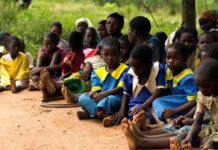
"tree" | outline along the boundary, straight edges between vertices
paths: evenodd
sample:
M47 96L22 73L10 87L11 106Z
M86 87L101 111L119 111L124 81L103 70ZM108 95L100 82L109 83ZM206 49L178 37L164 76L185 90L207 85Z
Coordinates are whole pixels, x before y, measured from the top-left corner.
M195 0L182 0L182 18L183 26L188 27L194 27L195 29L196 25L196 13L195 4Z

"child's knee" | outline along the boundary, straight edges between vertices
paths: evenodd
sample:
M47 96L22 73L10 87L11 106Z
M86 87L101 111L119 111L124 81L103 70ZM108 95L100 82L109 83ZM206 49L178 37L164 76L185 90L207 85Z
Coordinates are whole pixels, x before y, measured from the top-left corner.
M83 94L79 96L78 101L81 106L83 104L90 99L90 96L87 94Z

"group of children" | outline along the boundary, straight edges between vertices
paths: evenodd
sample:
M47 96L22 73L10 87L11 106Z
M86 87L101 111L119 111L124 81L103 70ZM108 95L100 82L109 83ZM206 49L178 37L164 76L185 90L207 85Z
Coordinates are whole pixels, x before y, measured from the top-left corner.
M199 22L203 33L198 37L197 29L186 27L181 27L167 39L167 35L163 32L159 32L153 35L150 34L151 24L147 18L142 16L137 16L131 19L129 23L129 30L128 35L123 35L121 31L124 25L124 17L118 13L111 13L106 19L99 22L96 30L92 25L90 20L86 18L81 18L76 21L76 31L71 32L68 42L61 38L62 30L62 26L60 22L55 22L51 25L50 32L45 35L44 40L44 47L39 50L35 66L30 66L31 59L25 51L22 51L22 40L5 33L0 34L1 49L2 56L0 60L0 73L1 77L0 87L0 91L6 90L10 90L14 93L26 88L30 90L41 90L43 95L43 103L51 100L58 96L64 96L68 103L75 104L79 104L82 110L77 112L77 116L80 120L92 118L101 119L105 127L120 124L126 137L131 150L159 148L157 149L169 148L173 150L182 149L192 149L192 146L201 146L202 149L214 149L218 148L218 88L216 83L218 78L218 31L216 31L217 20L218 16L210 11L206 11L200 17Z

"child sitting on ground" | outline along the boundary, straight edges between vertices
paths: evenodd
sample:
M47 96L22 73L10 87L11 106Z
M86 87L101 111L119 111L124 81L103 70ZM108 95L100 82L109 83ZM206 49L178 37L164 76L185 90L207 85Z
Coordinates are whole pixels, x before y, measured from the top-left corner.
M165 71L164 66L160 64L157 62L153 63L152 60L152 51L148 46L144 45L137 45L133 50L130 57L130 61L131 67L128 72L127 74L124 78L124 92L120 109L116 114L110 117L105 118L103 122L105 127L114 124L119 124L121 120L125 117L131 118L132 119L134 115L138 114L141 110L145 110L148 117L149 117L150 121L152 120L151 115L148 110L149 110L152 104L153 100L154 100L160 96L165 85Z
M57 78L61 76L61 63L63 59L64 55L62 54L62 50L59 48L57 46L59 42L59 38L57 34L55 33L49 32L51 33L47 33L44 38L44 47L39 50L37 60L36 67L34 67L31 71L31 78L32 82L29 87L29 88L30 91L35 90L40 90L39 84L40 72L45 69L53 72L53 77Z
M55 22L51 25L50 32L56 33L58 36L60 40L58 46L61 50L67 51L70 50L69 43L65 40L61 38L62 33L63 29L62 28L62 24L59 22Z
M0 65L1 69L0 74L1 78L0 87L0 91L9 90L11 90L13 94L24 89L28 87L30 71L29 68L29 61L26 55L19 50L20 46L20 41L17 37L11 36L8 40L8 47L9 53L5 55L4 54L0 60Z
M182 29L181 27L179 38L179 42L183 43L184 44L188 47L188 55L187 66L193 70L194 70L194 64L197 54L197 48L196 50L198 39L197 30L194 28L187 27L183 27Z
M188 57L188 49L184 44L180 43L175 43L171 45L170 45L167 50L166 60L167 64L166 71L166 86L170 92L171 95L161 97L155 100L152 105L155 113L160 120L165 121L169 124L172 120L172 119L184 114L195 105L196 95L198 90L195 84L194 75L191 69L187 68L186 64Z
M172 138L171 139L171 146L170 146L172 150L182 149L191 150L193 145L198 139L202 150L214 149L218 149L218 97L217 99L218 93L218 88L217 84L218 80L218 61L214 59L208 58L203 61L199 67L196 72L196 82L198 86L200 91L198 95L197 103L197 107L195 116L195 120L193 124L191 129L185 139L181 142L181 147L178 140L180 139ZM206 126L207 127L201 128L202 121L206 110L206 109L209 110L211 117L211 123ZM200 136L200 140L199 139Z
M97 118L103 118L107 116L107 115L111 115L117 112L120 106L121 102L121 96L123 88L123 75L127 73L128 67L127 65L120 63L119 64L120 53L119 48L120 50L120 45L118 40L114 38L106 38L103 42L102 51L101 49L101 54L107 66L101 67L92 72L91 81L92 88L90 93L88 94L82 94L79 98L79 102L80 106L86 111L79 111L78 110L77 115L79 119Z
M121 57L120 62L122 63L129 64L129 59L132 48L132 47L128 39L128 35L123 35L119 38L120 46Z
M68 77L72 74L78 72L80 69L80 67L84 60L83 47L83 37L82 33L75 31L71 33L69 39L69 43L72 51L68 51L62 62L61 67L62 77L57 80L57 79L50 77L50 75L49 71L46 70L41 73L40 78L40 84L42 92L43 92L44 102L46 101L46 98L57 96L61 94L61 89L62 81L63 79ZM63 92L62 92L63 94L65 93Z
M212 33L210 32L205 32L201 35L200 35L198 43L198 50L197 59L195 61L195 68L199 66L200 62L201 54L204 49L205 51L205 47L209 44L216 42L217 42L216 36Z
M90 28L87 28L85 33L84 40L85 44L84 42L84 47L83 52L85 56L85 58L91 57L95 55L97 51L96 49L97 45L97 34L96 30L92 27L88 27Z

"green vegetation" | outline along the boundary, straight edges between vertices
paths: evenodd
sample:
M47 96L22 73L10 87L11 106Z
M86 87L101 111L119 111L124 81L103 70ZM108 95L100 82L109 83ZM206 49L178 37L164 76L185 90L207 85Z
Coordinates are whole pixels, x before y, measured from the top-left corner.
M164 4L167 0L144 0L151 10L152 11L157 22L158 27L154 24L154 20L152 19L150 14L145 8L140 5L140 0L128 0L124 1L118 0L110 0L114 3L105 3L109 0L95 0L91 1L83 0L33 0L33 2L27 10L18 10L17 4L12 1L6 0L0 0L0 18L1 22L0 27L0 31L6 31L12 34L24 39L27 45L26 49L34 55L34 57L36 56L38 49L42 46L43 42L43 37L45 33L49 31L50 26L52 22L57 21L62 22L64 29L63 38L68 39L69 32L75 30L75 20L81 17L86 17L90 19L95 27L99 20L106 19L107 15L112 12L116 11L124 15L125 19L125 26L122 33L127 33L128 29L128 23L131 18L138 15L143 15L147 17L151 20L152 24L152 33L160 31L164 31L168 34L180 26L181 22L181 18L180 11L181 9L180 0L168 0L170 2L168 4ZM207 4L205 4L205 0L196 0L197 6L197 14L206 8L211 9L215 7L213 4L213 0L207 0Z

